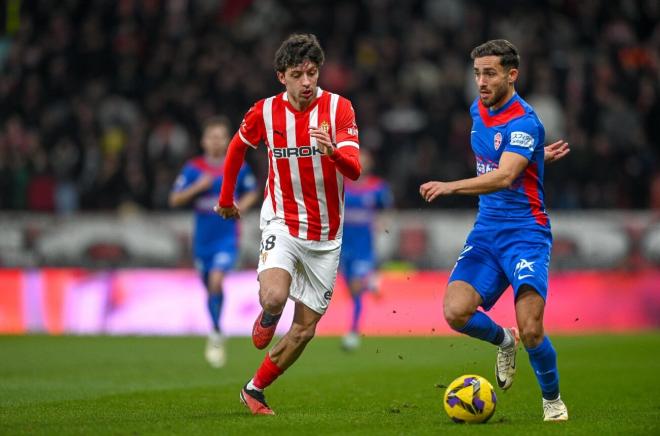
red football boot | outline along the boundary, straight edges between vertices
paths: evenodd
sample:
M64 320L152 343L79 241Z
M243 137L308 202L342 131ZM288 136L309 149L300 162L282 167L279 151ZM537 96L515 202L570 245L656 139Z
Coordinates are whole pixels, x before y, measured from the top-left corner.
M258 349L263 349L268 346L272 339L275 333L276 327L279 320L279 315L276 321L271 325L267 327L262 327L261 322L263 315L263 310L256 320L253 326L252 335L252 339L254 346Z
M253 415L275 415L274 411L268 406L265 400L265 397L262 391L252 389L248 389L246 384L240 392L240 399L243 404L250 410Z

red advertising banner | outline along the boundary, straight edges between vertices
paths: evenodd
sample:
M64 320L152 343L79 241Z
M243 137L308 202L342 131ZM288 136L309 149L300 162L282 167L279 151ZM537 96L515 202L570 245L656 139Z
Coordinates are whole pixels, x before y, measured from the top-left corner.
M53 269L31 270L0 269L0 334L39 332L55 334L206 334L210 329L206 313L205 292L195 270L136 269L109 271L87 271L79 269ZM631 273L615 271L591 271L556 273L551 276L545 323L547 330L553 333L616 332L647 330L660 328L660 272L652 270ZM379 275L379 293L365 295L361 330L368 335L428 335L453 333L442 317L442 301L448 276L448 272L385 272ZM249 335L253 321L259 312L257 274L252 271L229 273L225 285L225 300L222 319L223 331L229 335ZM343 335L348 329L352 308L344 280L340 276L328 311L320 323L317 332L321 335ZM504 326L516 325L512 292L509 288L489 315ZM287 330L291 320L293 304L289 303L278 328L279 334Z

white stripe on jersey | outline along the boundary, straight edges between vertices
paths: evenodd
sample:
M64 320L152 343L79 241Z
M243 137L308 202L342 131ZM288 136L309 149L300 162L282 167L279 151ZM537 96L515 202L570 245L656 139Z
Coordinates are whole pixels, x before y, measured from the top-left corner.
M288 159L290 166L292 187L295 201L298 210L299 232L298 237L302 239L307 239L308 225L308 217L302 189L302 177L298 163L298 157L292 159ZM297 147L296 128L296 119L294 114L287 108L285 108L286 120L287 147L293 148Z
M273 188L275 196L275 202L276 210L274 211L274 215L284 219L284 214L282 194L280 178L275 159L272 159L272 168L274 176L273 180L274 184ZM263 106L263 115L268 144L271 152L274 147L272 116L272 106L274 97L266 99Z
M255 145L249 142L243 135L239 128L238 132L240 139L247 145L253 148L257 148L257 145Z
M330 93L330 111L332 131L331 134L332 143L336 145L336 125L335 121L338 104L339 98L338 94Z
M359 145L357 142L351 141L343 141L335 145L337 146L335 147L340 148L346 146L352 146L359 149Z
M336 237L338 239L342 238L344 215L344 187L343 189L344 176L338 171L336 171L336 175L338 192L338 198L340 222ZM336 114L338 106L339 95L331 93L330 106L330 112L332 131L332 142L336 144Z
M329 223L329 217L325 189L322 165L321 159L321 155L314 154L312 158L314 174L315 176L316 189L321 223L320 240L323 241L327 240L330 228ZM318 127L318 105L310 112L309 125L311 127ZM318 147L316 138L310 136L310 145L313 149Z

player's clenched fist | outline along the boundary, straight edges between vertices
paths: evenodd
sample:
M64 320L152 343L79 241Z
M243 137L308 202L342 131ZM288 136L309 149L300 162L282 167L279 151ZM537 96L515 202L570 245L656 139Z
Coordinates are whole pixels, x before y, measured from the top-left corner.
M449 187L449 183L436 181L430 181L420 186L420 193L423 198L428 202L432 201L436 198L441 195L446 195L451 194Z
M240 212L235 204L231 207L221 207L216 204L213 209L215 213L226 219L236 218L240 220Z
M324 130L320 128L316 127L311 127L309 131L311 137L316 138L318 147L323 154L330 156L333 154L335 149L331 141L329 134Z

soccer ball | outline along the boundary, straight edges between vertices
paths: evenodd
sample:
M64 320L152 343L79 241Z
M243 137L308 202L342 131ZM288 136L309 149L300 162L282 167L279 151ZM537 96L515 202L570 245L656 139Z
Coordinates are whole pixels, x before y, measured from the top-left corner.
M494 413L496 406L496 396L492 385L483 377L476 375L463 375L454 380L447 388L444 395L444 407L446 412L453 421L459 423L483 423L489 420Z

